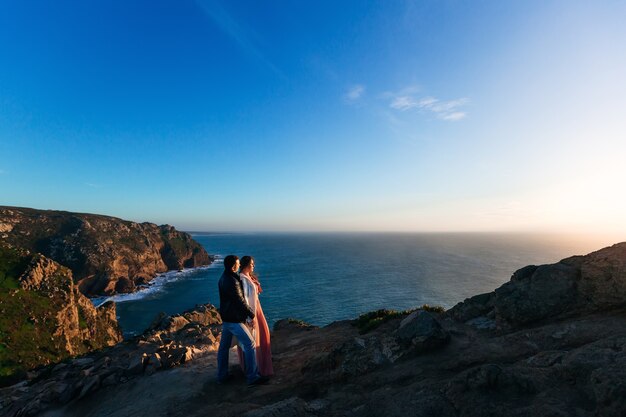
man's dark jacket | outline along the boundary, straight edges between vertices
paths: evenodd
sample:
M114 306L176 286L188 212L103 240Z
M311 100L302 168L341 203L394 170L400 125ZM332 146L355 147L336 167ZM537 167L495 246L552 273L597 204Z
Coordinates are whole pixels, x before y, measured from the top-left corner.
M244 299L241 280L238 273L225 270L221 276L218 283L220 300L220 306L219 310L223 322L240 323L245 322L248 317L252 319L255 315Z

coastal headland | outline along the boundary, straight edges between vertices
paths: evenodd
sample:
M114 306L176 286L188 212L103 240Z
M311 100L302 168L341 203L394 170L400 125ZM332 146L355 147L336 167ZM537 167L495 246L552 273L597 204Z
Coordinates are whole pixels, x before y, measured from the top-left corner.
M12 207L0 207L0 387L25 378L30 370L118 343L123 339L116 317L116 307L112 301L95 308L87 296L132 292L149 282L161 272L210 264L213 258L191 236L168 225L159 226L149 223L136 223L107 216Z
M91 296L135 292L139 286L146 284L159 274L171 270L208 265L214 260L202 246L193 240L189 234L178 231L173 226L132 222L109 216L48 210L0 206L0 242L41 254L71 269L75 281L84 295Z
M84 340L108 333L109 338L92 352L75 351L58 360L50 359L22 374L19 382L0 389L0 416L116 416L139 415L164 416L283 416L407 416L625 416L626 408L626 243L620 243L583 256L574 256L549 265L528 266L515 271L508 282L493 291L471 297L447 310L426 305L407 311L380 310L318 328L295 319L278 320L271 334L275 375L266 386L247 388L234 353L230 364L236 377L230 385L217 385L215 378L215 357L220 335L220 316L210 303L173 316L160 315L142 335L123 341L116 339L113 304L87 311L82 300L89 301L76 289L69 269L43 255L2 242L3 306L25 321L20 330L39 329L40 323L53 324L47 316L6 303L30 293L53 300L69 300L61 295L73 294L77 311L66 315ZM67 333L47 335L51 340L71 340ZM6 346L4 328L1 354L14 348ZM108 329L97 329L102 322L108 322Z

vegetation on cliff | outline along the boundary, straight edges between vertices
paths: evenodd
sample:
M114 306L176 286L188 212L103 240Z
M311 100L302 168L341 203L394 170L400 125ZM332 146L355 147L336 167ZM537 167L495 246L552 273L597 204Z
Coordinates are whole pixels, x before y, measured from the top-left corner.
M38 366L57 362L67 357L78 355L119 342L122 338L116 321L114 303L109 303L96 309L88 299L82 295L73 281L72 274L69 269L39 254L32 254L28 251L0 242L0 386L24 377L26 371Z
M135 291L138 285L146 284L161 272L210 264L212 260L203 247L193 240L190 235L167 225L158 226L151 223L137 223L100 215L10 207L0 207L0 241L41 254L71 269L80 290L86 295L108 295Z
M418 308L401 311L382 309L373 311L362 314L356 320L355 324L362 335L378 327L382 324L390 320L400 317L404 317L417 310ZM418 309L436 313L442 313L446 310L440 306L432 306L425 304Z

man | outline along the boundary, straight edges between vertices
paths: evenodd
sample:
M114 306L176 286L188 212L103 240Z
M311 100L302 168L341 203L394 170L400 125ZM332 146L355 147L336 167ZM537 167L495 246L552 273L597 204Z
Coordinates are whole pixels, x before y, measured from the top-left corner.
M229 360L229 352L234 334L243 348L247 385L259 385L267 382L269 378L260 376L257 369L254 339L245 323L249 324L255 315L246 302L243 293L241 280L238 273L240 262L238 257L234 255L227 255L224 260L224 271L219 280L220 314L222 319L222 333L217 357L218 363L218 383L224 383L232 377L228 374Z

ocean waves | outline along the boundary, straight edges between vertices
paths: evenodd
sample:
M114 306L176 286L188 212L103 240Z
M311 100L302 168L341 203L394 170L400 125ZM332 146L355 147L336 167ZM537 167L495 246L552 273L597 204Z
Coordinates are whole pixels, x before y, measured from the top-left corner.
M137 291L132 293L118 294L110 296L97 297L89 298L96 307L108 301L113 301L116 303L121 303L159 297L161 293L165 292L170 284L183 280L202 280L206 279L206 271L211 269L220 268L222 265L223 256L219 255L214 255L215 259L214 262L207 266L188 268L178 271L169 271L161 274L156 277L147 284L143 286Z

